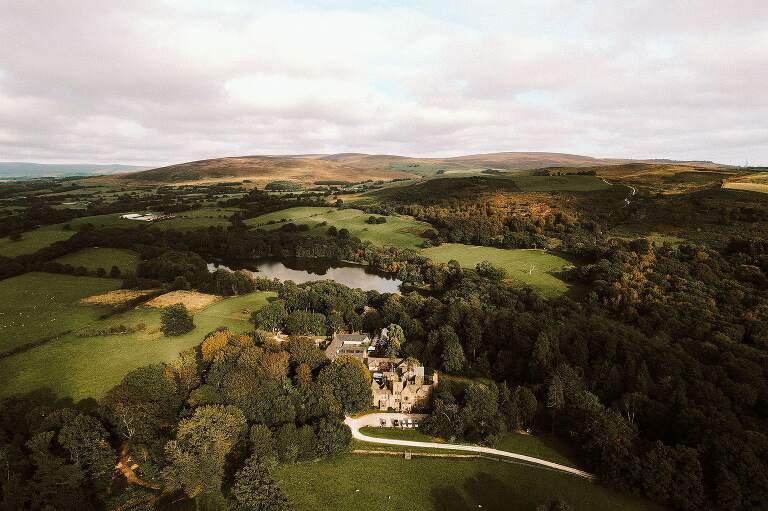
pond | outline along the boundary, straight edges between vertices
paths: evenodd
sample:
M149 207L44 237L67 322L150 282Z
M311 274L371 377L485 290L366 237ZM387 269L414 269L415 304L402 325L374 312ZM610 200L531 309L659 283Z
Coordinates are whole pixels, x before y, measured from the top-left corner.
M276 278L282 281L290 280L298 284L323 280L331 280L352 288L358 288L366 291L373 290L383 293L398 293L402 284L401 280L374 271L364 266L350 264L332 260L301 258L284 258L280 259L261 259L245 261L226 262L226 265L213 263L208 264L209 271L215 271L218 267L230 270L244 269L254 272L258 277Z

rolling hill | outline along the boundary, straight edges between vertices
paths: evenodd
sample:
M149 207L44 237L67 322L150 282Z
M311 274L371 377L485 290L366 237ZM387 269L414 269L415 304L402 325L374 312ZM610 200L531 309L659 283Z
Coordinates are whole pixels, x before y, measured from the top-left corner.
M138 171L148 168L138 166L114 164L46 164L22 162L0 162L0 178L24 178L28 177L69 176L121 173Z
M275 180L293 180L308 184L323 180L341 180L354 182L414 177L428 177L445 173L477 173L487 169L495 169L507 171L529 171L537 169L557 167L568 168L597 168L642 163L654 165L680 165L684 167L719 169L726 167L710 162L678 162L662 163L656 160L632 160L610 159L560 153L528 152L502 152L442 158L417 158L393 155L373 155L358 153L287 155L283 156L273 155L229 157L195 161L115 176L107 176L97 179L129 181L138 184L185 184L248 180L256 184L262 184Z

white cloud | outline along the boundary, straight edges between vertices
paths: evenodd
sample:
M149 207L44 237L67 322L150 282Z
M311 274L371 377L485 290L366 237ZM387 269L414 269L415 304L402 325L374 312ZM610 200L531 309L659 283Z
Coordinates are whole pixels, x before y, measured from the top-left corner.
M601 0L580 3L555 0L507 2L450 0L423 3L418 9L388 2L372 9L338 1L333 9L293 2L130 2L87 0L36 2L5 0L0 18L0 160L112 161L159 164L226 155L358 151L429 155L505 150L546 150L621 157L672 157L768 163L768 25L768 2L752 0L729 2L672 0L623 3Z

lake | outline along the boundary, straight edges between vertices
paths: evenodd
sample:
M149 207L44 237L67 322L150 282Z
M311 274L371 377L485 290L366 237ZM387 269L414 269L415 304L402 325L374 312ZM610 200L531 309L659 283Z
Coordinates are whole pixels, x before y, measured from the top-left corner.
M285 258L281 259L262 259L247 261L228 262L224 264L208 263L208 271L214 271L218 268L223 268L229 270L243 269L251 271L259 277L276 278L282 281L290 280L298 284L323 280L331 280L352 288L358 288L366 291L373 290L383 293L398 293L402 284L401 280L376 272L364 266L348 264L332 260L301 258Z

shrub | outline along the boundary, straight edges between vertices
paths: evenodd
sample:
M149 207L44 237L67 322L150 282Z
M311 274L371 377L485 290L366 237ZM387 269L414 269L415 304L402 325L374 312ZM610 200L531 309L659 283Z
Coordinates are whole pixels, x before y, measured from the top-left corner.
M182 304L174 304L164 309L161 315L161 330L165 336L176 336L181 335L190 331L194 328L194 322L186 307Z

